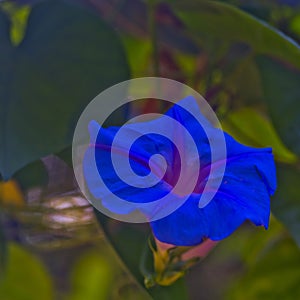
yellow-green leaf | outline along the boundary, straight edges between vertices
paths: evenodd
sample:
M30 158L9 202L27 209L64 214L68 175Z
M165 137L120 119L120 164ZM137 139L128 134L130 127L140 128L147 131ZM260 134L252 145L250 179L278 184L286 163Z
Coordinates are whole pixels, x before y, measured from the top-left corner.
M8 260L4 271L3 278L0 282L0 299L11 300L53 300L53 288L51 278L41 261L28 251L16 244L12 243L8 245Z
M254 109L250 108L243 108L243 109L230 113L226 117L222 122L222 126L224 130L230 134L241 143L256 147L272 147L274 155L276 160L283 162L289 163L293 163L297 161L297 156L290 151L283 143L276 132L272 124L267 117L258 112Z

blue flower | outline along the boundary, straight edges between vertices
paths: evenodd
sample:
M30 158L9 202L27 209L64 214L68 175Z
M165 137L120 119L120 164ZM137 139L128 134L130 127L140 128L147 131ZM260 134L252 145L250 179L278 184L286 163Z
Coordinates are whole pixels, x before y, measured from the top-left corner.
M119 214L125 214L133 211L132 207L114 204L111 197L116 196L135 204L139 207L160 199L169 194L168 202L181 203L166 216L150 222L153 232L157 239L163 242L180 246L186 246L197 245L207 238L214 240L219 240L228 236L246 220L250 220L256 225L268 227L270 212L270 197L276 189L276 180L274 159L270 148L259 149L246 146L239 143L226 133L210 125L201 113L193 97L187 97L167 111L164 116L151 121L122 125L122 138L114 140L121 128L117 127L101 128L94 120L90 124L91 144L84 158L83 169L86 182L90 192L109 211ZM212 160L211 141L220 138L220 132L225 142L227 150L225 173L220 175L220 185L214 192L212 200L204 207L199 206L199 201L203 195L211 171L219 169L219 162ZM171 191L184 173L184 185L188 187L192 181L196 183L185 201L179 201L184 195ZM119 158L118 163L121 167L121 173L116 172L111 155L113 151ZM153 220L153 210L141 209L144 214L151 216L150 220ZM158 154L164 157L165 163L160 163L160 158L152 159L154 154ZM97 174L91 171L91 165L94 158ZM176 121L176 126L170 127L170 118ZM165 204L155 211L156 215L165 208ZM99 184L99 175L108 189ZM196 147L192 147L188 134L192 137ZM125 182L123 178L132 179L132 184ZM145 177L150 186L145 187L144 182ZM199 122L199 118L205 126L205 131ZM165 132L167 136L156 133L159 131ZM200 161L200 168L196 169L197 161ZM182 131L180 124L184 127L186 131ZM146 129L151 133L144 134ZM191 109L185 110L185 105ZM131 139L135 142L130 145Z

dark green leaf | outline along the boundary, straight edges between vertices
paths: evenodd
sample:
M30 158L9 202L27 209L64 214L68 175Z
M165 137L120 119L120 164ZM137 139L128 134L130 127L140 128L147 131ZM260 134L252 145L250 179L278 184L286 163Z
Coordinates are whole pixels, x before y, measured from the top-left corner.
M27 165L18 171L17 171L13 177L19 184L22 189L25 190L29 189L34 187L46 185L48 181L48 176L47 171L42 161L38 160L34 162Z
M300 246L300 185L299 187L300 179L300 170L295 167L291 166L278 166L277 170L278 184L278 189L271 203L272 211L277 218L284 223L299 246Z
M261 74L262 83L264 91L264 98L268 106L268 109L274 125L283 142L292 150L297 154L300 154L300 85L299 87L300 79L300 70L279 61L266 56L258 56L257 61ZM299 52L299 62L300 60L300 50Z
M4 14L0 12L0 114L1 118L0 137L0 172L5 179L9 178L13 173L28 163L48 154L60 151L70 145L74 128L80 114L85 107L99 92L115 83L128 79L129 72L122 46L115 32L97 17L86 11L60 1L41 2L34 6L30 14L24 39L19 46L13 47L10 41L9 30L9 23Z

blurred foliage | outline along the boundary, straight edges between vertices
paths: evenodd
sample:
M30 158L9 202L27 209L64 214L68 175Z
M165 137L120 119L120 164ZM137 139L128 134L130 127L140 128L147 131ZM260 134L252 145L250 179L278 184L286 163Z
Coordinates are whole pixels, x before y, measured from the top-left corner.
M17 0L0 3L0 172L3 180L13 177L13 181L0 182L0 299L44 299L160 299L296 299L300 297L300 252L292 238L300 245L300 164L300 86L300 8L299 1L291 0L158 1L126 0L84 0L70 1ZM186 83L202 93L217 113L225 129L242 143L258 147L272 147L277 162L278 190L272 200L272 212L284 226L273 218L268 231L245 225L230 237L219 244L209 257L172 285L144 289L144 277L155 276L153 251L149 248L148 238L151 233L147 226L120 223L95 212L104 234L100 231L92 209L78 191L70 165L72 135L78 117L87 104L102 90L120 81L141 76L152 76L156 74ZM123 122L131 112L147 112L152 103L148 101L117 114L112 122ZM106 244L111 243L117 254Z
M141 285L144 285L144 276L146 276L154 273L153 257L148 247L148 239L150 235L150 232L148 227L137 224L123 224L118 221L109 218L96 211L96 215L101 224L106 235L109 240L118 253L120 257ZM188 299L187 292L183 280L178 280L173 285L167 286L158 286L158 285L151 287L148 291L153 298L165 300L172 299Z
M121 266L120 263L109 247L100 246L100 247L85 252L78 258L73 267L70 278L71 284L70 294L66 296L65 300L79 300L83 299L98 300L112 299L115 300L119 299L126 300L135 299L140 300L144 299L147 300L148 296L145 291L134 282L133 278L129 277L128 276Z
M27 249L14 243L8 244L9 257L5 271L5 276L0 283L0 295L1 299L12 300L56 299L75 300L79 299L102 300L110 299L115 300L120 299L124 300L135 299L149 299L144 290L135 283L133 278L127 276L126 272L116 257L111 248L100 244L98 239L98 243L91 245L85 250L81 250L76 255L76 259L75 263L69 266L69 274L65 280L69 287L59 294L55 295L55 283L51 276L51 268L47 264L43 264L40 258ZM53 253L48 250L48 255Z
M300 253L292 239L286 234L286 230L275 218L271 218L270 227L268 230L257 230L256 227L249 224L245 224L237 231L217 245L210 255L204 260L188 274L187 279L192 288L191 299L278 299L277 295L282 295L282 291L285 290L287 299L293 295L297 295L300 290L299 284L290 288L289 282L285 282L284 276L281 276L280 269L286 270L292 267L294 274L293 280L298 280L300 272L299 265ZM287 252L275 257L274 253L282 252L279 249L286 248ZM287 261L293 262L293 265L284 266ZM260 274L254 272L258 267L260 270ZM264 271L265 266L269 270Z
M234 288L229 293L228 299L266 299L264 298L273 299L277 299L282 296L285 299L298 299L300 296L300 290L299 286L300 274L299 266L300 262L299 250L295 244L290 240L283 243L277 242L269 252L269 253L259 260L259 262L251 267L247 274L236 282Z
M29 300L42 299L49 300L53 299L53 290L52 281L43 264L31 253L19 246L13 243L8 245L9 255L4 277L0 283L0 294L2 299L11 300Z
M103 256L96 252L86 254L77 261L74 267L71 278L72 293L67 299L71 300L88 299L94 300L99 299L107 299L110 293L110 289L113 283L113 272L114 272L112 264Z
M242 257L246 264L246 271L244 275L237 278L228 291L226 299L277 299L281 297L285 299L295 299L299 298L300 292L299 279L300 281L300 255L299 250L294 242L290 238L286 236L281 225L272 220L270 229L266 237L264 233L259 232L251 233L249 241L242 241Z

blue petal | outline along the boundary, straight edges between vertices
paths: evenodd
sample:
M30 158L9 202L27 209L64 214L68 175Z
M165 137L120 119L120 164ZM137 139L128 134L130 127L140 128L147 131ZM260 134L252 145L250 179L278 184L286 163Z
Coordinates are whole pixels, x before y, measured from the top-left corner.
M171 129L168 125L166 116L161 117L151 121L124 125L122 129L124 133L121 140L118 139L117 148L112 151L118 150L121 154L115 154L122 156L122 152L126 148L125 141L138 135L150 129L161 131L163 135L153 134L144 134L142 137L138 138L130 150L131 155L129 159L131 167L138 176L148 175L149 171L148 161L150 157L155 154L161 154L166 160L168 168L164 177L160 182L149 188L136 188L122 181L117 174L111 160L112 143L120 127L101 128L94 120L90 124L91 147L95 147L95 157L98 171L101 177L112 193L125 200L138 203L143 203L157 200L169 193L172 188L169 184L171 179L176 182L181 166L180 166L178 150L175 145L186 143L185 131L179 132L180 128L173 128L172 133L172 141L164 136ZM203 129L199 123L186 108L194 114L200 116L202 124L210 128L213 128L201 114L197 104L193 97L187 97L167 111L165 115L172 118L184 126L194 139L198 148L196 153L186 152L185 160L199 159L199 155L204 154L207 164L210 160L209 142ZM102 189L91 176L88 165L92 163L90 160L90 156L86 156L84 163L84 172L86 181L90 191L95 197L100 198L107 197L107 189ZM122 171L125 177L128 170L125 167Z
M198 186L188 200L178 209L167 217L151 223L155 235L161 241L177 245L197 245L205 238L216 240L224 239L246 220L250 220L255 224L267 227L270 213L270 201L269 197L276 190L276 179L274 161L271 149L257 149L239 144L229 135L225 134L227 150L227 164L222 183L211 202L203 208L199 208L199 200L211 169L218 168L218 163L211 163L211 152L208 139L203 129L199 123L199 119L195 118L181 106L186 107L201 119L201 123L205 125L205 130L210 139L219 139L221 131L212 127L202 116L194 99L189 96L178 103L181 105L175 105L165 114L184 126L193 137L197 145L197 152L186 151L184 155L185 161L201 158L201 168L198 180ZM115 136L120 128L114 127L103 129L91 122L91 147L95 147L95 155L98 172L109 187L110 191L131 202L142 203L153 201L160 198L169 193L171 189L169 176L175 176L180 167L178 156L175 145L186 142L186 133L179 128L172 128L173 136L170 140L162 134L148 134L138 137L141 133L150 128L162 129L162 133L170 130L165 117L161 117L152 121L132 124L127 124L122 127L124 131L123 139L118 140L117 149L122 157L122 151L126 150L126 140L136 136L138 138L130 150L131 155L129 158L132 169L140 176L146 176L149 172L148 159L154 154L160 154L164 156L169 168L165 176L161 181L149 188L137 188L129 185L122 181L115 172L111 159L111 147ZM84 166L85 177L90 190L96 198L105 198L109 199L109 195L97 185L97 181L89 172L90 157L86 155ZM107 208L118 213L122 213L118 208L111 208L107 203ZM123 171L126 176L126 167ZM129 213L125 209L123 213Z
M95 157L90 157L88 152L86 153L83 166L84 168L84 175L90 191L96 198L103 198L108 197L108 190L121 198L133 202L150 202L161 198L168 193L170 188L162 181L150 188L138 188L129 185L121 180L117 174L111 160L112 142L116 133L119 129L115 127L111 127L107 129L103 128L99 129L96 141L93 144L91 141L91 147L95 147ZM144 136L142 140L140 140L139 149L144 149L139 152L135 152L131 151L132 156L129 160L132 167L136 172L145 174L150 170L147 166L147 162L149 158L149 152L153 150L151 147L158 148L157 152L164 151L159 149L159 140L151 141L149 137ZM90 172L89 166L92 164L94 159L96 163L98 172L104 182L108 188L103 188L95 178L95 174ZM122 153L123 149L121 142L118 148L114 148L116 155L122 158L125 154ZM130 130L128 130L128 136L134 133ZM129 171L125 168L121 170L124 172ZM162 144L163 148L167 148L166 144ZM95 136L94 131L91 136ZM92 130L96 129L95 125ZM142 178L137 176L137 178Z
M238 144L233 138L226 134L226 141L228 152L228 157L225 174L220 187L213 199L205 208L198 208L199 194L193 194L180 208L170 215L162 219L151 223L152 228L156 236L160 241L176 245L187 246L195 245L201 243L205 238L209 238L213 240L219 240L228 236L242 224L246 220L250 220L256 225L262 225L266 228L268 227L270 211L270 195L273 194L276 188L276 180L274 160L271 149L256 149Z

